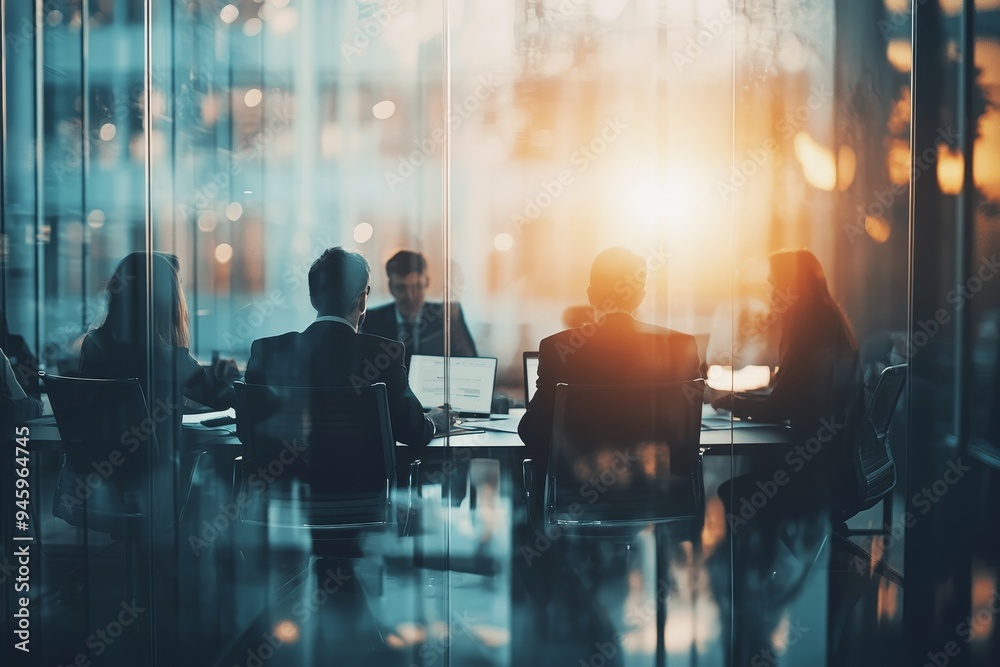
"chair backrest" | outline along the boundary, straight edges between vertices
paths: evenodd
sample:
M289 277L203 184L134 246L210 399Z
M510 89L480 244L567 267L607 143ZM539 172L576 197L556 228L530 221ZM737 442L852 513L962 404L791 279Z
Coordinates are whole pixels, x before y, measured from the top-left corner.
M884 437L888 432L891 421L906 381L907 363L885 368L881 373L868 408L868 418L879 437Z
M322 522L324 512L316 513L317 507L325 503L328 522L337 524L338 502L341 510L352 502L366 513L389 513L390 493L395 486L395 444L390 426L386 386L382 383L361 387L281 387L236 383L238 435L243 443L244 492L252 495L259 492L267 499L288 499L304 501L314 507L301 507L310 523Z
M697 482L704 380L679 383L635 386L557 385L551 450L548 468L546 509L550 517L565 523L631 523L676 517L678 504L691 505L692 480Z
M49 397L67 459L67 463L89 473L95 465L100 466L107 462L116 470L121 470L127 474L145 474L148 470L150 455L156 461L157 443L155 430L157 425L151 419L139 380L135 378L123 379L98 379L50 375L40 371L39 376Z
M907 364L902 364L886 368L882 371L861 425L861 432L857 434L857 443L853 465L858 486L857 507L849 508L848 514L872 507L893 489L897 479L895 465L887 438L892 419L906 380Z

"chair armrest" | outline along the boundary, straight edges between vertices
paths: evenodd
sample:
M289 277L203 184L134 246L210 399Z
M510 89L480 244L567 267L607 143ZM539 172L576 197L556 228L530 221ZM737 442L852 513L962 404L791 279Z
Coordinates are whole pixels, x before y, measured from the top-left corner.
M420 473L422 462L419 458L410 463L409 482L409 491L411 498L415 492L418 497L421 496Z
M243 456L239 456L234 459L233 470L232 493L232 497L234 501L237 501L241 490L243 474Z
M531 458L522 460L522 482L524 489L524 503L526 508L528 521L529 525L534 525L534 519L532 507L535 501L533 497L533 489L535 469L534 462Z

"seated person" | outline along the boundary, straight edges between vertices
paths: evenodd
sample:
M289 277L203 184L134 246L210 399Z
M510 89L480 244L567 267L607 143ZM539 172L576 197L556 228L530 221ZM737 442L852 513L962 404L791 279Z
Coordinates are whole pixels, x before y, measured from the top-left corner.
M138 378L150 416L166 413L171 418L155 421L157 450L142 449L142 455L153 454L156 473L150 481L146 462L127 448L125 462L115 473L112 484L102 484L90 501L91 508L106 502L113 507L123 504L129 511L146 513L149 493L168 499L179 489L171 486L188 478L189 470L182 469L175 475L175 463L181 462L182 468L190 463L178 447L185 398L219 410L234 406L235 394L230 382L239 375L233 360L220 360L213 369L203 368L187 350L190 336L186 301L181 286L177 256L163 253L133 252L119 263L106 287L107 311L103 322L85 335L80 346L79 375L89 378L118 379ZM87 467L78 471L68 460L58 480L54 515L71 522L76 520L72 510L81 479L94 471ZM158 503L161 514L154 520L165 526L173 521L171 502ZM152 285L147 277L147 271L152 273Z
M818 259L808 249L778 251L771 255L769 281L773 287L771 309L776 315L780 339L777 365L779 369L774 379L770 393L763 395L718 394L712 398L712 407L730 409L739 418L773 422L788 421L799 436L807 438L815 435L826 419L842 424L850 409L863 412L863 387L858 349L852 329L845 315L828 290L826 279Z
M389 288L395 302L369 310L362 324L362 332L403 342L406 352L404 364L409 369L410 356L414 354L444 356L444 306L440 303L427 302L425 298L430 281L425 257L420 253L404 250L395 254L386 264ZM451 322L450 355L460 357L477 357L477 350L465 321L461 306L456 303L451 306Z
M406 369L403 364L404 348L399 342L367 333L358 333L358 326L365 318L370 287L370 266L363 256L340 247L327 249L311 266L308 276L311 303L318 313L316 320L301 333L293 332L253 341L244 379L248 384L308 387L350 387L362 377L367 384L382 382L386 384L393 437L398 441L411 446L425 446L437 431L448 427L448 413L437 408L425 416L420 403L409 388ZM390 350L392 359L386 364L384 360Z
M203 368L188 350L190 336L187 307L178 272L179 266L176 256L158 252L151 253L135 252L125 257L117 267L107 287L107 313L104 322L85 335L80 348L79 372L84 377L117 379L138 378L145 393L148 389L147 358L152 355L156 386L151 388L154 396L146 396L147 404L158 398L178 407L183 406L182 397L217 410L232 407L236 398L231 383L239 374L234 360L219 360L213 369ZM146 261L152 261L153 285L152 322L153 332L149 331L149 316L146 311L147 290ZM179 425L183 410L177 409L176 420ZM153 339L152 350L148 343L150 332Z
M5 425L9 423L15 425L27 420L39 417L42 413L42 403L38 400L27 396L17 379L10 363L4 351L0 348L0 403L0 415L3 419ZM11 433L6 433L2 436L6 438Z
M558 383L621 385L661 384L693 380L701 377L696 342L693 336L637 321L632 315L645 297L646 264L644 258L624 248L611 248L600 253L592 265L588 296L597 316L595 324L578 329L569 329L544 339L540 342L537 388L518 427L518 432L532 458L538 462L536 480L540 477L548 458L555 405L555 388Z

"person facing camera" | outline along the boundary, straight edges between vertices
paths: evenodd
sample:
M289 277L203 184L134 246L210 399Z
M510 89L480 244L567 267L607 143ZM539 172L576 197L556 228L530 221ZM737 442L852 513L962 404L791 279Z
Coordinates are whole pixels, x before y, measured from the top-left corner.
M547 461L554 415L556 385L560 383L591 385L631 385L662 384L693 380L701 377L696 341L691 335L638 321L632 316L644 299L647 268L644 258L624 248L614 247L599 253L593 262L587 294L596 314L594 324L566 330L542 340L539 346L537 388L518 427L518 433L532 457L543 467Z
M427 270L427 261L421 253L404 250L395 254L385 265L393 302L370 310L364 320L362 328L363 332L402 342L405 348L404 364L408 367L412 354L444 356L444 304L425 301L430 280ZM477 350L465 321L461 306L457 303L451 305L450 354L457 357L477 357Z
M425 446L439 429L448 429L448 416L445 410L435 409L425 416L420 403L409 388L406 369L403 364L403 347L399 342L368 333L358 333L359 326L365 319L370 283L370 266L363 256L340 247L327 249L312 265L308 275L310 300L317 313L315 321L301 333L293 332L253 341L244 379L248 384L295 387L349 387L362 380L366 385L381 382L386 385L392 433L397 441L413 446Z

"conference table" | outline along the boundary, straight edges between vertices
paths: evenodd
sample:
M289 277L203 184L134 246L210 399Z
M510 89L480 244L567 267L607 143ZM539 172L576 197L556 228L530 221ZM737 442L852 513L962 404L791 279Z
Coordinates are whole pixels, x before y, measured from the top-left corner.
M703 411L700 444L704 455L752 455L790 444L790 428L780 424L767 424L732 420L718 414L707 404ZM435 439L428 445L429 449L459 448L482 451L523 450L524 446L516 432L516 424L524 413L524 409L512 409L505 420L501 414L490 420L466 421L464 425L477 430ZM230 425L214 427L205 426L195 420L200 416L187 416L184 427L186 445L214 454L239 456L242 446L235 433L235 426ZM54 416L49 414L27 422L30 446L50 451L62 443ZM397 443L398 448L406 448L402 443Z

